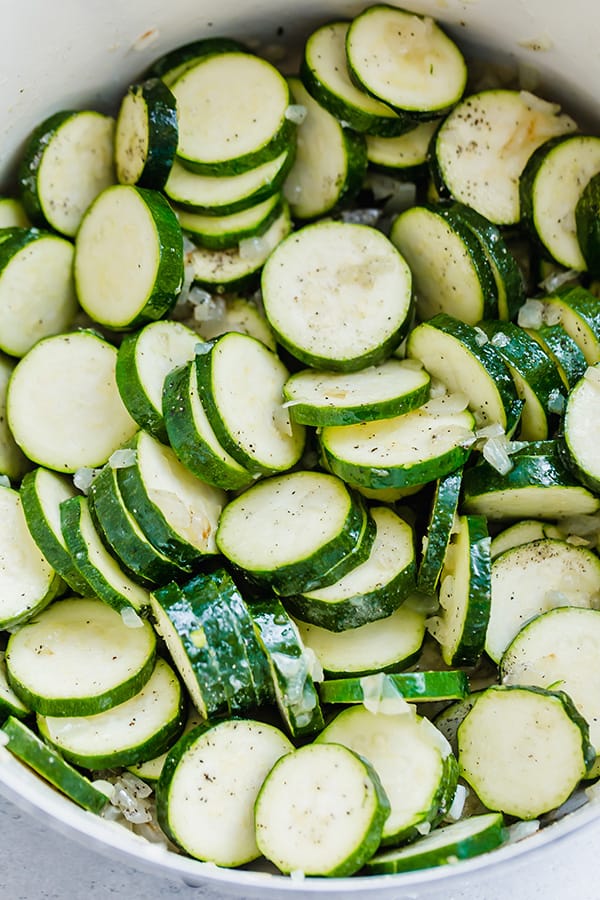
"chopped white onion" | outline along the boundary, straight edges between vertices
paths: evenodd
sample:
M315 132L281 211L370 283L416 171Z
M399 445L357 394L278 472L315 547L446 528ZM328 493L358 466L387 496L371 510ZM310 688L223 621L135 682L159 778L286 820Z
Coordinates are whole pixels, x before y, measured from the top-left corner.
M566 399L564 395L557 389L553 389L549 395L547 408L549 412L561 416L565 409Z
M487 462L497 471L502 475L508 474L514 466L507 452L505 443L496 438L489 438L483 446L482 453Z
M546 114L551 116L559 113L561 108L559 104L545 100L537 95L521 89L520 96L523 101L531 110L535 110L541 113Z
M314 683L315 682L320 682L324 680L324 674L323 667L319 659L313 649L308 647L304 647L303 655L307 666L308 672Z
M466 786L458 784L456 790L452 803L446 814L445 819L451 821L457 821L461 818L469 792Z
M508 831L507 844L514 843L534 834L539 830L540 826L539 820L535 819L534 820L520 821L513 824L508 827Z
M101 470L87 467L82 467L75 472L73 476L73 483L76 488L84 494L87 495L94 479L98 475Z
M380 713L386 715L416 715L415 706L407 702L399 693L392 682L388 680L382 672L362 677L360 683L363 694L362 702L365 708L373 714Z
M550 274L539 283L539 287L547 293L551 294L564 284L578 277L578 273L574 270L570 269L551 272Z
M305 880L305 874L301 869L297 869L290 871L289 876L292 881L301 881Z
M135 465L137 457L137 453L135 449L129 448L115 450L110 456L108 461L110 468L115 469L127 468Z
M10 478L6 475L2 474L4 475L0 475L0 486L10 488L11 486Z
M475 436L478 440L480 439L499 438L505 436L505 432L504 429L500 423L492 423L479 429L475 432Z
M489 339L486 333L479 327L475 325L474 329L475 333L475 340L478 346L483 346L488 343Z
M507 346L510 342L509 337L503 332L498 332L494 334L491 340L492 345L498 347L503 347Z
M381 211L376 208L363 208L365 209L345 210L340 215L340 220L346 223L353 224L359 224L374 227L381 217Z
M132 606L124 606L121 610L121 616L124 625L128 628L139 628L143 627L143 621Z
M522 328L530 328L536 330L540 329L543 323L544 304L540 300L532 299L528 299L519 309L517 320L517 324Z
M241 260L256 261L266 258L271 248L267 239L262 236L254 236L256 237L245 238L240 241L239 246L239 255Z
M109 781L105 779L97 779L92 782L92 786L97 790L104 794L109 801L112 796L114 789L114 785Z
M447 395L448 390L444 383L435 378L432 378L430 384L430 398L433 399Z
M194 352L196 356L200 356L205 355L209 353L213 346L211 342L197 342L194 347Z
M560 307L549 305L544 306L543 321L546 325L551 326L559 324L562 322L562 312Z
M584 378L592 384L596 386L600 386L600 366L596 365L588 366L584 373Z
M307 114L307 109L304 105L298 104L290 104L285 111L285 118L295 124L300 125L305 121Z
M415 830L422 836L425 836L430 833L431 829L431 823L427 821L419 823L415 826Z

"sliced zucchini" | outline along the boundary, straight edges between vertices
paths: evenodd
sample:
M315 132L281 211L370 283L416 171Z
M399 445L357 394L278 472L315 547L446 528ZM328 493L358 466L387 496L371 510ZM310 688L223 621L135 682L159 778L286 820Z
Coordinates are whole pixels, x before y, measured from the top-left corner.
M116 349L92 331L81 331L48 338L36 344L16 367L10 381L7 398L7 413L10 427L16 441L31 460L52 469L64 472L74 472L83 467L94 467L104 464L113 451L132 436L136 428L120 398L115 379Z
M534 339L518 326L510 322L482 322L478 325L489 337L492 344L502 357L512 375L518 395L524 401L518 431L519 440L527 441L545 440L554 430L554 423L557 409L565 403L565 392L559 373L553 361Z
M491 571L490 540L485 518L481 516L460 516L445 559L441 575L439 598L441 608L440 613L427 622L428 629L441 646L443 660L448 665L476 666L484 649L491 607Z
M305 45L300 74L305 87L321 106L356 132L387 136L403 134L412 124L409 118L396 112L361 89L354 83L348 71L346 52L346 39L349 25L349 21L334 21L318 28L309 37Z
M388 507L375 507L370 511L377 530L369 555L366 560L355 567L330 586L285 598L285 606L303 621L337 632L354 629L390 615L397 609L415 586L415 561L414 538L411 526Z
M26 213L22 202L18 199L6 196L0 196L0 229L19 227L20 228L29 228L31 223Z
M462 468L441 478L436 481L426 533L423 539L423 551L417 574L417 588L425 594L434 594L437 588L448 547L454 527L455 517L457 511L462 481Z
M523 544L547 538L560 538L561 534L558 528L550 523L533 519L525 519L506 528L494 536L491 543L491 555L492 559L513 548Z
M293 102L306 110L304 119L298 127L296 158L284 184L284 192L294 218L301 219L310 219L322 216L335 208L342 199L352 198L361 188L367 165L365 139L359 134L345 127L314 99L298 78L289 78L288 83ZM327 153L322 151L327 146Z
M268 658L275 699L286 729L293 738L312 736L323 729L324 723L318 695L311 672L312 662L305 649L297 627L279 601L260 601L251 603L249 610L262 647Z
M280 343L305 364L338 371L352 371L381 361L397 346L407 329L411 307L411 277L407 264L385 236L373 228L341 222L324 221L306 227L289 236L270 256L262 273L262 291L266 315Z
M115 139L115 164L117 179L121 184L137 184L142 187L162 189L167 181L177 150L178 134L176 99L162 79L154 78L130 86L121 104L116 124Z
M429 398L430 379L428 373L407 361L390 359L379 365L349 373L326 372L307 369L292 375L284 385L283 395L292 418L299 423L316 426L357 424L361 422L394 417L408 412L424 404Z
M551 317L553 321L558 321L581 350L588 365L593 365L600 361L600 310L597 298L589 291L579 285L561 288L551 295L544 298L546 317Z
M106 548L95 528L86 497L77 496L60 503L60 516L62 535L73 562L82 578L86 581L89 587L86 593L93 593L117 611L125 611L131 608L137 612L142 611L149 603L148 592L139 584L130 578L113 556Z
M236 247L223 250L212 250L205 247L198 247L187 252L185 259L191 273L193 283L217 292L234 291L253 284L257 279L258 274L267 260L276 248L290 233L291 223L287 204L283 204L281 212L262 235L246 239Z
M296 624L304 645L315 653L319 662L327 674L334 676L361 676L381 672L393 672L406 668L417 660L420 653L425 631L425 615L404 605L387 617L341 632L336 632L296 619Z
M4 653L0 651L0 724L4 724L4 722L9 716L13 716L17 718L25 718L30 714L30 710L19 698L11 688L8 679L6 665L4 658Z
M63 501L75 496L77 492L70 479L43 468L37 468L25 476L22 482L20 494L28 529L42 554L51 566L76 593L85 594L89 592L89 586L79 573L66 546L62 533L60 519L60 505Z
M82 307L95 321L114 329L129 329L160 318L172 308L180 291L183 279L183 244L180 227L175 214L163 196L157 192L131 185L117 185L103 191L89 208L81 224L76 241L74 272L77 294Z
M449 210L443 207L413 206L399 215L393 223L390 238L407 261L413 274L417 314L421 320L427 320L439 313L445 313L473 326L483 318L494 318L497 314L497 289L493 271L480 243L469 228Z
M158 659L152 674L139 693L123 703L92 716L37 716L37 723L41 736L59 751L65 759L84 768L96 770L122 766L152 758L170 747L181 733L185 722L185 698L179 680L170 666L162 659Z
M67 598L54 603L10 636L6 651L6 662L10 685L24 703L39 714L51 716L88 716L102 712L128 700L140 691L150 678L155 664L156 636L150 624L142 619L135 628L128 627L121 615L99 599Z
M458 777L458 767L447 742L429 720L415 714L411 708L404 714L388 715L383 712L371 712L362 706L341 711L317 738L316 744L329 743L341 744L370 760L379 776L390 803L391 809L382 834L382 844L393 844L417 837L419 826L429 825L434 826L446 813L454 795Z
M322 453L330 470L351 484L373 489L380 489L421 485L444 476L460 467L469 456L474 426L473 415L464 408L459 411L453 408L453 398L447 395L443 402L438 398L413 411L397 417L356 425L323 428L319 437Z
M177 741L174 741L172 745L163 753L148 760L127 766L128 771L155 789L168 754ZM182 736L188 733L193 729L202 724L202 719L195 708L193 706L188 715Z
M294 159L294 144L275 158L239 175L221 176L201 175L187 170L182 164L175 161L164 189L169 199L188 211L215 217L232 215L250 208L276 195L281 189Z
M91 782L66 762L53 750L43 743L35 733L17 719L11 716L2 727L2 733L8 737L6 748L15 756L35 771L43 778L81 807L100 815L109 801L107 796L93 786Z
M566 694L533 687L511 686L493 686L480 695L458 730L460 772L490 810L499 810L522 819L532 819L559 806L568 798L595 758L595 752L589 742L587 725ZM553 740L547 740L550 732Z
M375 691L379 693L381 700L385 701L398 697L408 701L423 703L448 700L463 699L468 692L468 682L466 674L460 670L440 671L429 671L407 672L388 674L379 673L370 676L325 680L320 687L319 692L322 703L337 704L349 704L364 703L368 704L376 700Z
M269 227L281 213L281 194L275 193L258 203L240 211L224 215L211 215L194 212L183 208L176 211L179 222L184 233L188 235L195 244L211 250L219 250L230 249L240 244L241 241L262 236Z
M509 456L513 466L508 473L502 474L483 459L465 473L463 508L465 512L483 515L492 520L510 520L526 518L552 519L593 513L600 508L600 500L573 478L562 460L557 443L553 441L529 442Z
M113 154L115 123L112 118L93 111L63 111L54 114L39 125L31 134L25 148L19 170L21 197L27 214L34 223L42 226L47 225L56 231L69 237L75 236L86 211L97 195L115 181Z
M576 235L579 249L588 270L593 278L598 278L600 274L600 247L598 229L598 215L600 208L599 188L600 184L600 173L594 173L579 195L575 208L575 219Z
M574 471L579 481L593 491L598 492L600 488L600 468L598 464L597 449L600 433L598 429L597 409L600 398L600 363L589 368L570 393L566 405L562 431L562 442L570 468Z
M153 62L145 74L146 78L158 77L164 80L167 85L171 84L184 70L194 64L200 57L226 52L246 52L246 46L234 39L220 36L213 38L202 38L171 49Z
M389 802L376 773L368 761L339 744L312 744L287 754L278 761L267 776L256 800L255 815L257 845L261 853L285 873L300 871L308 875L347 876L358 871L379 845L385 821L389 813ZM315 808L323 812L315 817Z
M117 479L120 492L126 506L147 538L156 548L183 568L190 568L199 558L217 553L215 537L219 516L225 501L224 492L200 480L181 464L171 449L164 446L144 432L139 432L130 445L136 456L134 465L117 469Z
M556 262L568 269L583 271L587 268L579 243L576 226L575 212L578 201L589 179L600 171L600 138L578 134L557 137L538 148L530 158L522 174L520 182L520 200L523 220L543 247Z
M167 835L190 856L226 867L242 865L256 859L261 852L257 845L254 824L254 806L261 786L278 759L292 751L293 747L283 733L270 725L246 719L235 719L199 726L181 739L168 755L156 789L158 821Z
M206 352L196 355L196 366L199 391L207 417L219 443L243 467L254 474L266 474L288 470L298 462L304 448L305 432L303 426L290 419L288 412L281 405L283 387L290 374L279 358L261 342L252 337L235 332L230 332L216 339Z
M428 118L447 112L460 98L466 85L467 69L465 61L457 46L429 16L422 16L384 4L371 6L354 18L348 30L346 48L349 69L354 80L369 93L395 110L419 117Z
M34 541L28 529L19 493L6 486L0 486L0 539L2 550L0 561L0 628L5 630L30 619L50 603L64 588L62 580L51 566Z
M173 370L166 378L163 393L163 412L166 429L171 446L181 463L194 475L208 484L227 490L235 490L247 487L253 480L252 474L239 464L221 447L208 420L199 395L195 361Z
M290 141L291 124L285 115L289 102L289 92L285 80L269 62L253 55L238 50L201 56L173 80L170 86L177 102L179 126L178 158L192 171L210 175L232 175L244 172L274 158L287 148Z
M470 817L465 820L442 827L430 835L421 838L410 846L377 853L366 863L365 871L369 874L391 874L430 868L447 864L452 864L462 859L469 859L492 850L504 842L508 834L502 815L498 813L490 813Z
M547 611L528 622L520 631L502 656L500 671L502 682L511 685L530 685L563 691L570 697L579 712L588 723L590 740L596 749L600 744L600 711L596 681L598 643L600 639L600 614L599 610L571 607L562 607Z
M6 475L10 479L19 479L30 469L32 464L18 446L9 427L6 411L6 406L8 386L16 362L0 353L0 474Z
M394 137L377 136L372 132L366 137L367 157L369 164L379 170L405 179L418 177L424 173L426 169L429 145L434 134L440 123L437 119L417 124L401 135Z
M477 331L471 326L445 314L438 314L432 319L417 326L410 334L407 345L407 356L421 361L427 371L445 384L450 391L460 393L467 397L479 426L498 422L508 435L512 434L518 422L522 405L518 398L511 374L498 352L490 342L482 342Z
M178 322L170 320L162 320L147 325L138 331L126 336L119 347L116 364L116 379L120 395L129 413L138 425L165 443L168 442L162 411L162 394L165 378L169 372L194 358L199 341L198 336L190 329Z
M89 508L96 530L106 546L135 581L149 588L158 584L163 584L171 579L182 575L184 571L160 551L150 542L125 504L118 483L117 470L108 464L93 480L88 497Z
M191 326L206 342L227 332L233 331L249 335L261 341L271 350L276 351L277 347L274 335L262 311L254 300L250 298L228 294L223 297L211 298L219 303L218 313L214 316L203 318L194 317Z
M549 138L576 130L576 126L572 119L561 113L559 107L527 92L494 88L465 97L451 112L437 132L434 148L434 169L440 187L444 188L457 200L474 209L496 225L511 225L520 221L519 179L528 160L534 151Z
M509 550L494 559L491 574L491 608L484 649L495 662L499 662L504 652L522 626L533 617L551 609L562 606L593 608L597 606L600 596L600 560L590 549L555 539L541 539Z
M0 349L11 356L22 357L41 339L60 333L71 326L78 307L72 278L73 246L69 241L57 235L31 228L14 230L0 244Z
M547 354L553 360L566 388L571 389L583 375L587 367L585 356L579 346L559 323L551 325L542 324L540 328L532 329L526 329L527 333L540 344Z
M272 585L276 592L286 596L323 587L335 582L367 557L375 538L375 529L360 497L352 493L341 480L331 475L313 471L297 471L267 478L253 486L228 504L221 515L216 540L222 554L259 583Z

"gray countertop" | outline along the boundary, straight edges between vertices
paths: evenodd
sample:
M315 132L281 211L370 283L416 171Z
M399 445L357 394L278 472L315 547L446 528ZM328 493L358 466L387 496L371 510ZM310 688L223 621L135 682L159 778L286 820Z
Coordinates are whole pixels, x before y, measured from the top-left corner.
M128 900L155 900L172 897L188 900L224 900L221 895L209 889L188 886L180 881L153 876L109 859L78 844L40 823L0 796L0 900L103 900L110 897L122 897ZM498 876L478 878L477 891L449 890L420 893L418 900L443 897L447 900L517 900L564 900L575 897L579 900L600 900L600 884L597 874L598 848L600 844L600 821L578 831L549 848L541 866L539 856L532 860L524 859L499 881Z

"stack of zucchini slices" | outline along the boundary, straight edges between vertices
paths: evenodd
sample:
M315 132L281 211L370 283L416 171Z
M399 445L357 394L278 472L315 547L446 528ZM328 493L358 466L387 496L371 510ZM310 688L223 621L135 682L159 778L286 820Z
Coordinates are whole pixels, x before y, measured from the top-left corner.
M467 67L460 51L433 19L379 3L354 18L321 25L306 39L298 75L289 76L232 38L201 39L164 54L127 90L115 118L90 111L61 111L41 123L28 140L19 172L20 199L0 199L0 743L82 807L107 816L116 804L134 824L156 818L166 840L192 857L230 868L265 857L283 873L321 876L390 873L441 865L491 850L506 840L510 820L538 820L599 774L600 708L594 679L600 643L600 425L600 346L599 279L600 137L582 133L560 108L515 87L467 89Z

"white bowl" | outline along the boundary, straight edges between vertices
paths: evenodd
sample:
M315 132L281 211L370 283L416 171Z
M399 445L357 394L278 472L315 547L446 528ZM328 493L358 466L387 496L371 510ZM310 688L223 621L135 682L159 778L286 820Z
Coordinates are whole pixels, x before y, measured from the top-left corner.
M111 110L126 85L136 78L154 58L171 48L201 36L226 34L246 40L261 37L266 45L303 36L317 23L341 15L351 16L367 5L339 0L304 0L300 3L281 0L169 0L87 0L31 0L11 7L9 25L5 21L1 36L3 120L0 126L0 171L6 173L5 186L9 187L20 148L29 131L46 116L60 109L85 107ZM471 886L477 895L478 872L495 868L502 876L522 863L524 855L551 854L552 846L597 817L600 805L588 804L557 823L520 842L458 865L395 876L301 881L248 871L224 870L171 853L81 809L62 797L0 747L0 789L8 798L82 843L140 868L183 879L189 884L211 886L226 894L272 900L277 897L380 898L418 898L426 891ZM538 69L544 81L552 86L551 96L592 121L600 114L600 59L596 29L591 26L596 10L592 0L571 0L567 8L558 0L407 0L401 5L433 15L444 24L467 52L482 52L487 59L517 60Z

